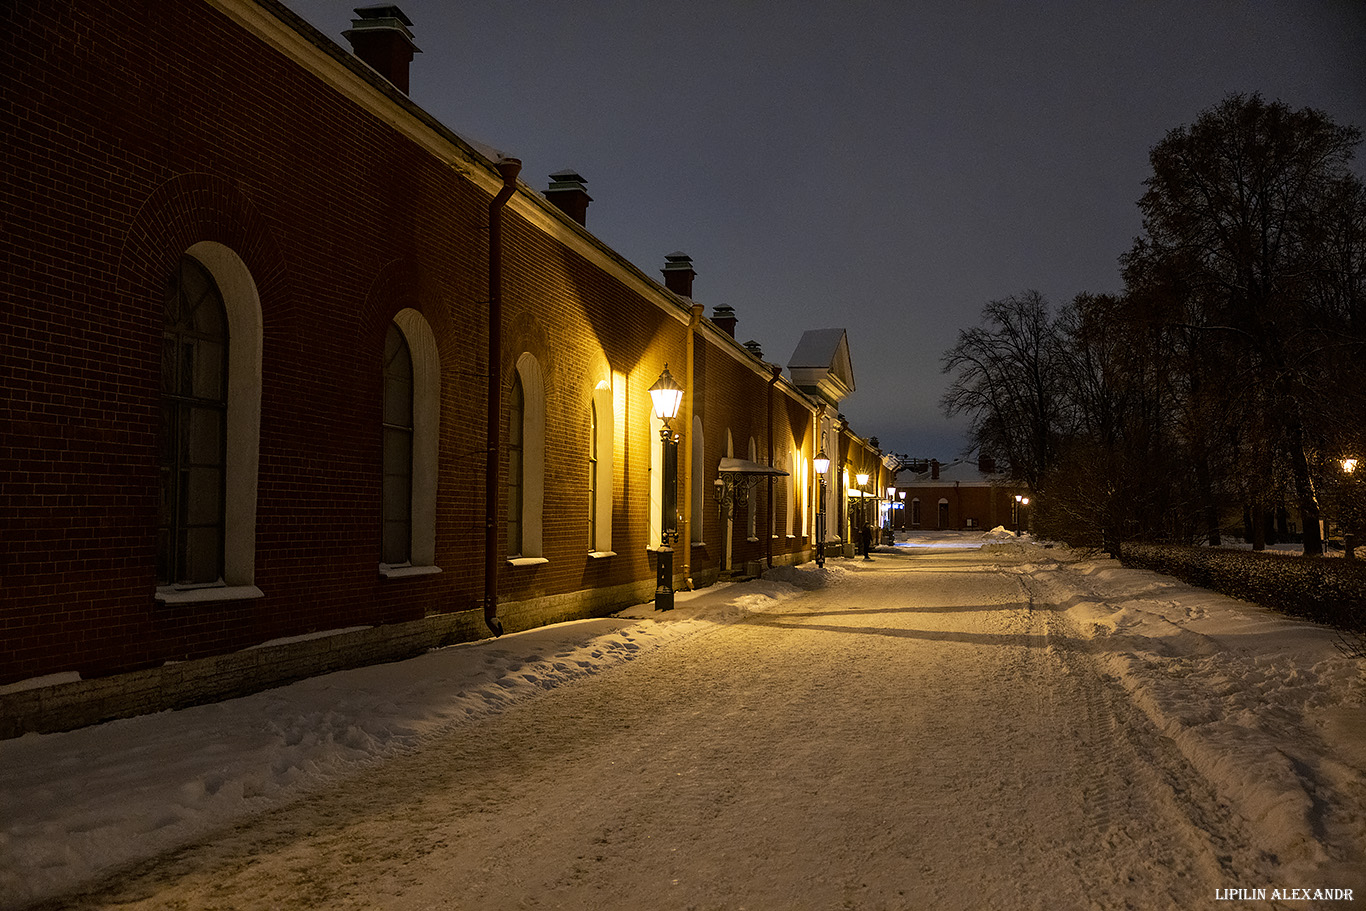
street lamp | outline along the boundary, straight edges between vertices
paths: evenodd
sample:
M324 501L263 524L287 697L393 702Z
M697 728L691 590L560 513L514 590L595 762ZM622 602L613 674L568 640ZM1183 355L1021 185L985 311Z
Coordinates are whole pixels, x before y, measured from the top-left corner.
M824 551L826 534L826 474L830 465L830 461L824 449L824 432L822 438L822 445L814 460L814 466L819 478L819 494L816 527L817 542L816 551L816 562L818 567L824 567L825 557Z
M865 487L869 480L870 476L867 472L856 473L856 480L860 494L861 505L860 514L862 525L866 526L868 522L867 515L867 494ZM865 542L863 528L858 529L860 544L865 560L870 560L869 545Z
M1348 523L1349 528L1344 530L1344 557L1348 559L1355 559L1356 540L1353 531L1355 525L1349 517ZM1345 475L1353 475L1358 465L1358 458L1348 457L1342 459L1340 463Z
M655 599L655 610L671 610L674 605L674 593L672 588L673 566L673 549L671 545L677 533L671 518L676 509L674 489L677 439L670 426L670 421L677 417L684 392L672 377L666 363L663 373L649 390L652 399L654 415L662 422L660 434L662 459L661 492L661 545L657 552L657 581Z
M897 493L895 486L889 486L887 489L888 511L886 519L886 526L889 536L891 536L895 521L895 512ZM894 536L891 541L884 541L884 543L890 544L894 543Z

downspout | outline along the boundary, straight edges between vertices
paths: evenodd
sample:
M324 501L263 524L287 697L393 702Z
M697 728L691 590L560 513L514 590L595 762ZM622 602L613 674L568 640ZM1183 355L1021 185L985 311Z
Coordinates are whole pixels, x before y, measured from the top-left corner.
M774 468L775 451L773 430L774 426L773 405L775 383L781 374L781 367L774 365L770 367L771 375L767 388L767 411L768 425L767 429L768 445L768 466ZM766 510L767 530L765 535L766 545L766 561L769 569L773 569L773 545L774 527L773 490L774 477L771 473L767 475L767 497Z
M500 429L502 410L501 370L502 314L501 286L502 282L502 208L516 191L516 180L521 168L521 160L504 157L496 164L504 185L489 205L489 251L488 278L489 282L488 373L486 451L484 614L485 623L495 637L503 634L503 626L497 615L498 549L498 527L496 523L501 442Z
M681 538L683 557L683 576L685 580L686 590L694 590L694 585L691 570L692 536L692 486L695 481L692 477L692 448L695 442L692 436L694 407L694 398L696 394L695 363L695 336L700 324L704 308L702 304L692 304L686 342L686 363L684 428L685 453L683 459L683 488L684 492L683 525Z

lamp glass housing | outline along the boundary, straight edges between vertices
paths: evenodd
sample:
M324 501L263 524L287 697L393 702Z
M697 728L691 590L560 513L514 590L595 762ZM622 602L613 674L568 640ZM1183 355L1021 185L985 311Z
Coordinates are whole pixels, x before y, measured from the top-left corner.
M816 455L814 462L814 466L817 473L822 476L826 474L830 465L830 460L823 449Z
M653 409L655 416L666 423L677 417L680 408L684 390L678 385L665 365L664 371L655 383L649 390L653 403Z

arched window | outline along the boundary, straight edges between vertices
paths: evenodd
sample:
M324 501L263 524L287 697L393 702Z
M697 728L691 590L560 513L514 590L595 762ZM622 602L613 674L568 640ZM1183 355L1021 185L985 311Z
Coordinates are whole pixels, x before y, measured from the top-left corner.
M383 429L382 524L381 562L389 566L411 563L413 455L414 430L413 423L413 362L408 343L396 324L390 323L386 334L383 369Z
M259 295L249 268L233 250L217 242L203 241L192 245L168 282L168 307L179 307L187 269L213 283L225 317L225 415L220 427L223 449L219 505L214 511L221 513L219 543L204 550L204 538L212 534L201 510L213 505L202 497L206 483L211 490L209 465L200 462L200 445L207 442L202 429L190 431L196 441L196 491L187 487L182 495L174 479L190 466L184 459L172 459L183 429L172 428L171 402L184 397L165 395L163 451L160 455L163 499L159 535L156 600L167 604L260 598L263 594L254 584L256 519L262 386L263 322ZM188 374L174 361L186 353L181 344L189 339L178 331L164 333L165 393ZM210 579L213 570L198 564L198 555L215 554L221 575ZM195 518L185 521L172 518L183 509L193 509ZM197 526L198 552L186 533L192 525ZM198 368L207 367L201 356ZM173 569L178 563L185 572ZM180 408L181 418L189 412Z
M589 553L609 556L612 551L612 489L614 470L614 410L611 385L602 380L592 392L590 421L589 488L588 500L589 520Z
M229 327L225 302L211 274L194 257L183 255L167 284L163 338L162 379L162 442L159 462L161 489L158 529L158 583L172 586L221 584L225 574L225 526L227 439Z
M509 557L522 555L523 543L524 460L525 422L525 394L520 374L515 374L507 408L509 418L508 441L507 508L507 553Z
M751 483L747 485L746 497L747 511L747 536L750 541L758 541L757 533L758 529L757 521L758 517L758 497L757 484ZM757 446L755 440L752 436L749 440L748 459L752 462L757 460Z
M546 400L540 367L534 356L525 352L516 361L512 391L508 398L508 507L507 536L508 558L528 563L542 563L542 531L545 460L544 453Z
M798 462L795 446L788 451L788 476L785 480L785 534L789 538L794 536L796 526L795 521L797 509Z
M711 485L704 483L704 442L702 421L699 415L693 415L690 449L692 485L691 493L692 513L690 535L692 543L700 544L704 542L705 488L709 490Z
M440 572L435 565L435 530L440 418L440 363L434 334L422 313L407 307L395 315L386 335L384 363L382 535L380 573L388 578Z
M597 542L598 513L597 508L598 461L598 426L596 402L590 402L589 453L587 471L587 492L588 536L589 550L595 553L598 549Z

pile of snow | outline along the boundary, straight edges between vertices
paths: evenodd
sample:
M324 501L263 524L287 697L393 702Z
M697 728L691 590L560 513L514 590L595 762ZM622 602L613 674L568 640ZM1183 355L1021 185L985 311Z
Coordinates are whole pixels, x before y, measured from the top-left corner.
M675 594L675 610L662 614L647 602L605 619L578 621L435 650L411 660L333 673L240 699L113 722L61 734L31 735L0 742L0 909L15 908L63 893L118 868L194 842L234 822L298 798L374 762L415 749L428 738L542 692L630 660L711 627L835 581L845 569L829 565L774 569L763 579Z
M1288 869L1310 872L1326 861L1323 843L1355 843L1358 855L1366 850L1366 665L1340 653L1333 630L1195 587L1154 572L1125 568L1109 558L1085 558L1063 548L1051 551L1046 561L1019 566L1039 601L1067 607L1066 615L1100 665L1126 689L1134 702L1180 750L1187 760L1258 832L1260 842Z

